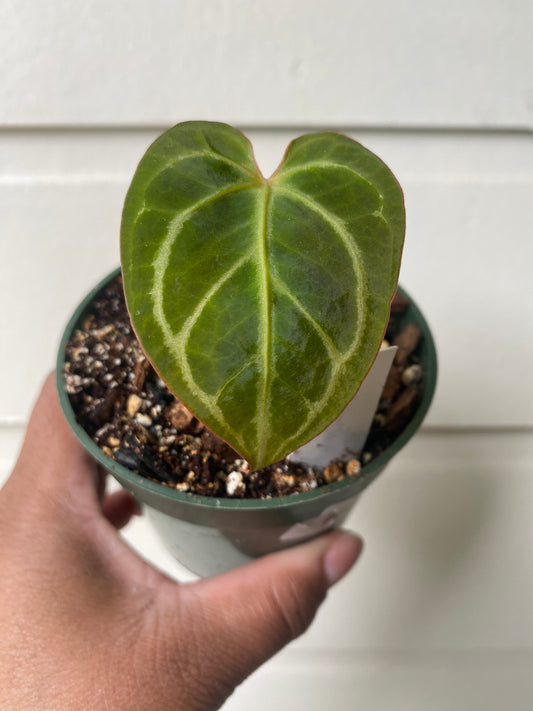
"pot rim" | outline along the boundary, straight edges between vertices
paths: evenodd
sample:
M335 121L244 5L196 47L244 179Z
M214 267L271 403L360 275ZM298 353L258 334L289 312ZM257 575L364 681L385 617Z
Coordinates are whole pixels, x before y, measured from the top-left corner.
M69 320L63 332L58 351L56 366L56 382L60 403L65 416L76 437L94 459L123 483L135 489L142 489L156 498L209 510L226 511L252 511L280 510L300 504L307 504L326 497L336 500L359 493L378 475L389 461L411 438L419 428L431 404L436 386L437 372L437 358L434 340L426 320L417 305L404 289L398 285L398 292L409 299L409 320L414 321L422 332L425 353L424 366L424 389L422 398L413 416L406 427L385 450L368 464L363 466L359 477L347 477L341 481L323 485L311 491L266 499L238 499L211 497L180 491L151 480L125 467L106 455L78 423L65 388L62 373L65 357L65 347L72 333L79 325L97 294L122 271L119 266L101 280L79 303Z

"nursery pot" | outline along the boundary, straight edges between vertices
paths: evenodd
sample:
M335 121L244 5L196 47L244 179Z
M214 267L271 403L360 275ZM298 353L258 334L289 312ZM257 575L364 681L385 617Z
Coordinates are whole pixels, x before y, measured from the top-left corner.
M86 450L142 504L159 535L175 558L194 573L204 576L220 573L262 555L294 545L342 524L359 495L383 470L392 457L402 448L418 429L429 407L435 390L437 365L433 338L424 317L410 297L408 309L399 318L399 325L414 323L423 333L416 353L423 368L423 395L409 423L386 450L362 468L361 473L307 492L266 499L239 499L207 497L179 491L148 479L125 467L104 453L76 420L62 377L66 344L91 310L94 299L120 272L115 270L93 289L79 305L67 325L59 349L56 372L58 390L62 408L73 431Z

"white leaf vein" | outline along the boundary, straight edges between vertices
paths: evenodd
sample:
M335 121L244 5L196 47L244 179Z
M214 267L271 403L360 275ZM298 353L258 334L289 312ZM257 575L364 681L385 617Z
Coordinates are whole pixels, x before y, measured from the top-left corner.
M304 205L322 218L327 224L331 226L341 240L350 257L357 280L358 290L356 302L357 302L358 320L359 328L352 344L342 356L340 360L333 361L334 365L332 376L329 380L328 386L319 401L315 403L309 414L298 430L292 435L288 441L297 441L316 417L316 413L321 411L327 403L335 389L338 374L348 361L359 348L361 335L364 330L365 322L363 304L363 292L365 281L362 266L362 260L352 241L352 237L340 220L308 196L290 188L276 184L275 190L284 193Z
M330 337L297 297L291 292L283 281L278 276L272 276L273 283L282 294L287 297L310 324L322 341L332 361L338 361L341 357L339 351Z
M211 150L204 150L200 151L195 151L181 155L163 164L159 172L161 172L166 169L174 167L185 160L206 157L221 161L253 177L257 180L259 177L257 172L220 153L216 153Z
M185 344L181 339L188 338L193 324L191 320L193 316L197 318L210 299L218 290L251 255L246 255L236 262L206 294L186 321L177 336L173 331L164 313L163 294L162 286L174 244L187 221L201 209L221 198L234 192L251 188L256 186L250 183L242 183L219 191L196 203L180 213L169 225L166 238L161 245L153 261L154 275L153 288L151 292L151 296L154 306L153 312L155 319L162 331L166 348L171 352L181 368L184 379L190 390L199 401L212 412L214 418L227 426L220 410L216 404L215 399L199 387L192 376L189 365L185 356ZM240 437L235 433L236 438L240 441Z
M343 163L324 161L312 161L305 163L296 165L288 168L280 167L279 172L276 176L276 181L285 179L285 177L311 169L316 168L320 169L339 168L346 170L361 180L364 180L374 187L376 187L367 177L350 166Z

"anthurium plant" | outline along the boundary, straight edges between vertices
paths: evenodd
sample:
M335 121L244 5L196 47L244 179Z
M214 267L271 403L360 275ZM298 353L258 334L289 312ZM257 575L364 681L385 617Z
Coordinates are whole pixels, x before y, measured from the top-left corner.
M258 169L249 140L235 128L219 123L196 121L177 124L153 142L140 162L126 197L121 226L121 256L125 295L134 329L146 354L168 387L196 416L246 458L255 470L278 460L320 433L336 418L354 396L377 355L388 320L390 304L397 285L405 227L403 193L388 167L376 155L345 135L328 131L305 135L291 142L277 171L267 180Z

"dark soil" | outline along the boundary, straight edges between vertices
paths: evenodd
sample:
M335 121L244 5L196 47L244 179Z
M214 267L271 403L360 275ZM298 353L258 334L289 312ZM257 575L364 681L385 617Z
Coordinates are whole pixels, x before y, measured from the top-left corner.
M124 301L121 278L117 277L96 299L93 310L67 345L64 372L65 385L78 421L108 456L146 477L182 491L209 496L239 498L267 498L306 491L351 476L359 476L364 466L382 452L407 424L421 397L423 386L423 373L415 355L421 332L412 324L398 331L397 316L405 311L408 303L399 295L394 300L386 340L399 348L382 396L372 428L360 460L334 461L324 469L316 469L285 459L264 469L252 471L233 449L196 419L169 391L148 362L133 332Z

